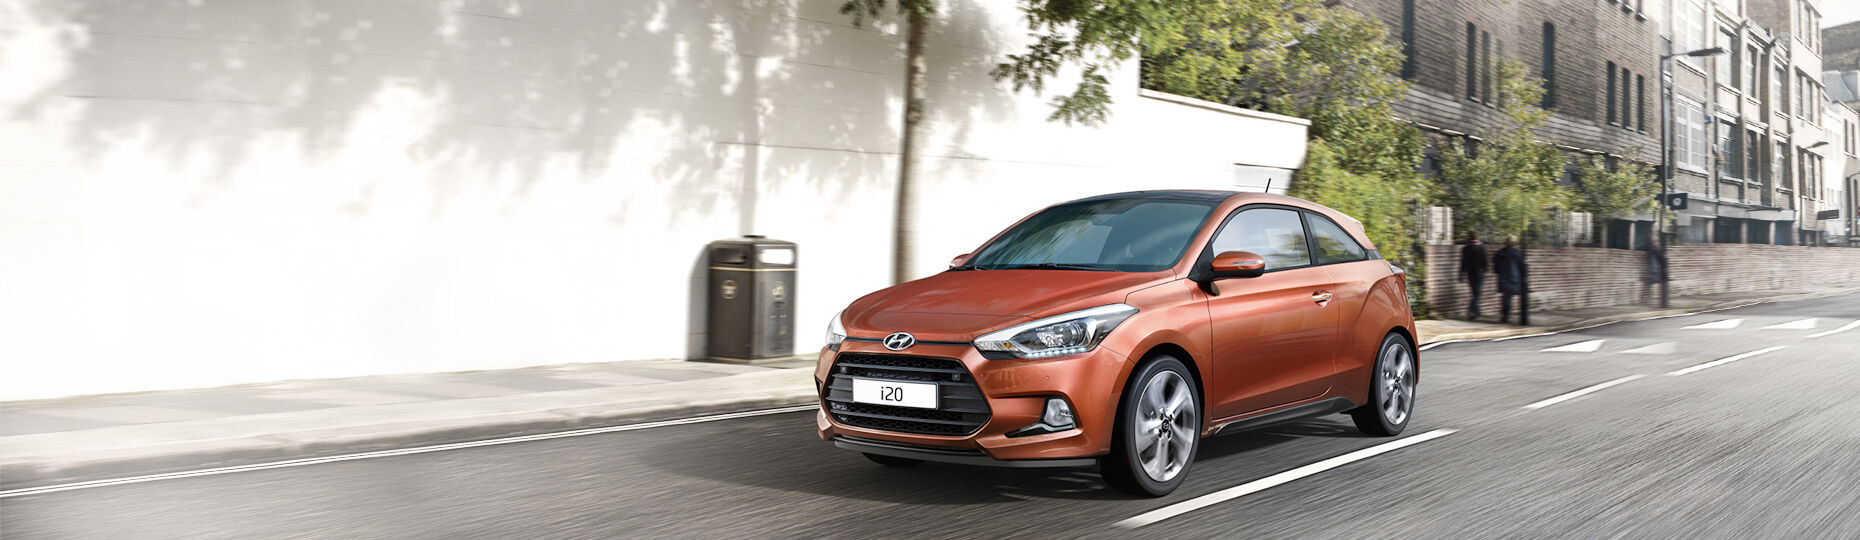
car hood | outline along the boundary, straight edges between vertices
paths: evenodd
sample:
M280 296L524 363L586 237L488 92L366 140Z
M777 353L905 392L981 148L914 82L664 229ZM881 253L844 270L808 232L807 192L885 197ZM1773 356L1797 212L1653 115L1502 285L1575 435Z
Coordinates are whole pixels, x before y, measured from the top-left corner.
M850 336L879 337L895 331L913 332L920 340L968 340L982 333L1028 320L1122 301L1130 292L1173 277L1170 272L1136 273L1030 269L1026 270L990 270L950 271L888 288L863 297L848 307L842 319Z

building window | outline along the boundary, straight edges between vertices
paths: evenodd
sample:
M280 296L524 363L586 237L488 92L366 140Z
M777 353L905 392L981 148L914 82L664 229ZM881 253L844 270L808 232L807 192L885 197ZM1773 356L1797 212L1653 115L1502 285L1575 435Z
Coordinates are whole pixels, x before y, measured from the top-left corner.
M1787 163L1789 156L1788 145L1786 141L1777 141L1773 146L1772 160L1770 174L1772 183L1779 186L1788 183L1790 169Z
M1745 95L1752 98L1757 98L1758 81L1757 77L1759 60L1758 49L1752 44L1746 48L1743 60L1741 88Z
M1702 105L1698 102L1682 97L1675 96L1674 105L1674 146L1676 166L1689 169L1704 174L1709 168L1708 160L1709 156L1705 117Z
M1541 106L1546 109L1555 107L1556 91L1556 40L1555 27L1552 23L1544 22L1542 30L1542 75L1545 91Z
M1632 129L1632 108L1633 102L1631 98L1632 78L1630 71L1624 66L1621 68L1620 81L1620 99L1622 108L1621 113L1620 120L1622 127Z
M1415 0L1403 0L1402 7L1401 36L1404 59L1401 73L1401 77L1405 79L1412 79L1415 75L1415 57L1416 53L1414 45L1415 35Z
M1742 163L1742 152L1741 129L1736 124L1721 120L1715 123L1718 132L1717 147L1719 154L1718 173L1722 179L1741 179Z
M1493 82L1492 78L1493 64L1493 59L1491 55L1491 40L1489 32L1479 31L1480 40L1481 72L1482 100L1489 105L1493 104L1492 98Z
M1479 101L1479 30L1469 21L1466 25L1466 98L1475 101Z
M1606 118L1608 123L1612 125L1617 124L1616 111L1616 64L1611 61L1606 62L1607 76Z
M1769 103L1770 111L1784 114L1788 112L1786 89L1786 71L1778 64L1771 73Z
M1695 0L1680 0L1675 6L1675 38L1674 42L1675 52L1682 53L1705 48L1707 42L1706 7ZM1703 68L1699 57L1681 56L1680 60L1696 68Z
M1728 53L1715 55L1715 72L1714 76L1718 84L1736 88L1734 78L1737 72L1736 63L1739 48L1735 45L1736 37L1730 30L1721 28L1719 35L1719 46L1725 49Z
M1640 75L1636 75L1635 80L1635 87L1636 115L1635 120L1636 128L1642 132L1646 132L1645 121L1646 114L1645 93L1645 85L1644 76Z
M1762 159L1764 146L1759 132L1754 130L1743 131L1743 150L1742 177L1754 181L1760 182L1762 175Z

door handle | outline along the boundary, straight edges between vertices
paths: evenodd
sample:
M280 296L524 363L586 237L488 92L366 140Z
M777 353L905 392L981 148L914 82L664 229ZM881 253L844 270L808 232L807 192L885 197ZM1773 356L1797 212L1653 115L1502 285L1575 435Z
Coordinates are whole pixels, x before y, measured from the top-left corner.
M1332 293L1321 291L1312 295L1312 301L1319 303L1323 303L1331 300L1333 296Z

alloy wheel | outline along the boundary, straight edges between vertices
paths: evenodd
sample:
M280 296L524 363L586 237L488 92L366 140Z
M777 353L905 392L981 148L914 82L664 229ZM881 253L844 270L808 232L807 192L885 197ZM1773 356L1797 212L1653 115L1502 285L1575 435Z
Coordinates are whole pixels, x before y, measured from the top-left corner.
M1197 408L1192 389L1180 375L1172 371L1161 371L1147 381L1139 398L1139 420L1131 423L1135 432L1133 436L1142 468L1150 479L1159 482L1169 482L1187 466L1198 438L1200 425Z
M1402 343L1391 343L1382 353L1379 383L1382 387L1380 409L1384 417L1390 424L1399 425L1406 422L1412 409L1416 384L1416 374L1413 355Z

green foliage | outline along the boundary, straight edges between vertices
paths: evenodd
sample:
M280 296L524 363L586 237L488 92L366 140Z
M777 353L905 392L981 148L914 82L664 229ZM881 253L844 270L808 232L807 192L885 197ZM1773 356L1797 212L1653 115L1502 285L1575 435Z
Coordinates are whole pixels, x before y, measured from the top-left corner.
M1054 98L1052 120L1090 124L1102 123L1111 100L1103 72L1140 54L1143 85L1147 88L1236 106L1312 118L1321 112L1368 104L1385 104L1403 95L1406 86L1388 75L1400 66L1401 56L1387 41L1381 23L1346 9L1326 7L1324 0L1021 0L1035 40L1024 53L1011 55L992 72L997 79L1010 80L1016 90L1044 91L1046 81L1066 65L1077 63L1084 74L1074 91Z
M891 2L890 0L845 0L840 9L841 14L853 16L854 26L862 26L867 19L876 20ZM896 8L900 14L908 14L913 11L917 11L926 16L934 14L934 2L930 0L895 0Z
M1304 166L1298 171L1289 193L1294 196L1323 204L1360 220L1369 238L1389 261L1411 271L1420 271L1424 261L1419 255L1418 242L1421 229L1416 210L1426 201L1429 188L1426 181L1410 169L1404 174L1382 176L1351 171L1345 164L1345 156L1326 140L1317 139L1310 142ZM1410 279L1411 284L1422 280Z
M1623 219L1645 212L1651 212L1657 209L1658 182L1648 166L1631 160L1621 160L1614 171L1608 171L1599 158L1590 158L1581 166L1579 180L1581 185L1579 207L1583 211L1593 213L1597 218L1614 219Z
M1453 208L1458 230L1480 232L1492 237L1504 235L1521 235L1534 224L1547 220L1551 210L1567 208L1574 201L1569 191L1555 182L1562 174L1564 161L1560 152L1553 145L1535 140L1535 131L1549 118L1549 113L1538 107L1543 90L1539 82L1527 78L1522 65L1514 61L1504 61L1497 71L1499 124L1482 133L1484 141L1477 146L1475 157L1468 157L1462 143L1454 142L1449 150L1442 152L1442 173L1439 180L1440 200Z

